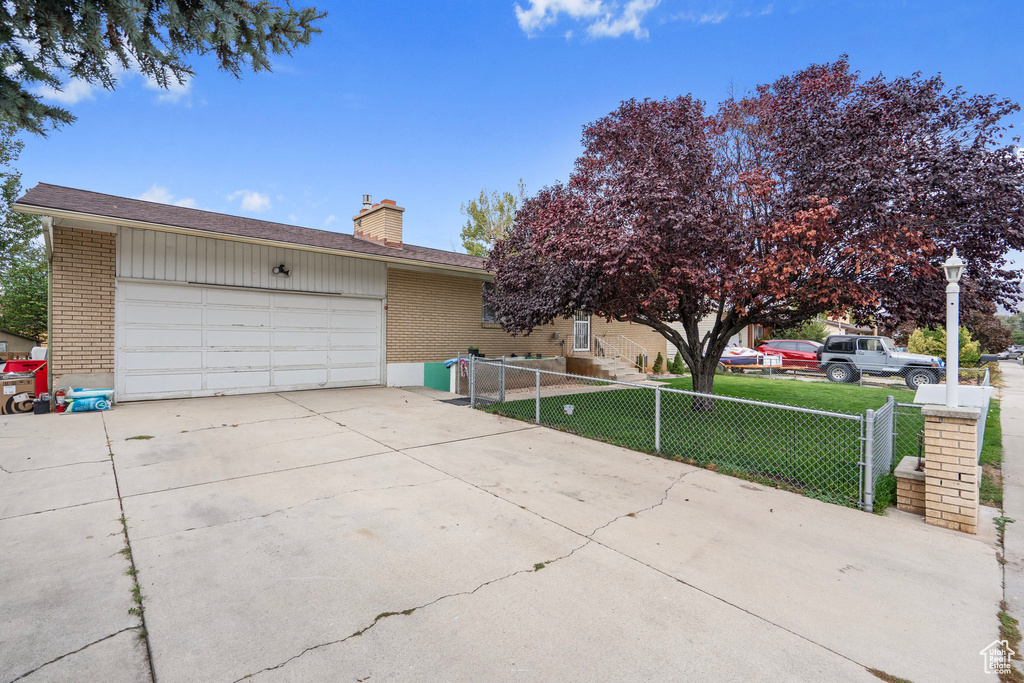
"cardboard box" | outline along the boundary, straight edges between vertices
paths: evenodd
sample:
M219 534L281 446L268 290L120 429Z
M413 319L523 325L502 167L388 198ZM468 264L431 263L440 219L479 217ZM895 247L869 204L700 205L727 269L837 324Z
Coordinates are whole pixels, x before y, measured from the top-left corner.
M32 376L7 379L0 379L0 415L4 415L33 412L32 402L35 396L35 380Z

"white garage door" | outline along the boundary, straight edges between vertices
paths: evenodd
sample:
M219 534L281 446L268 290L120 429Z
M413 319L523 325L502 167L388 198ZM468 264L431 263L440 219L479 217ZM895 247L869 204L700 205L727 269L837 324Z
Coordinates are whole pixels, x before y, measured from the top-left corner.
M293 293L276 291L128 281L117 281L116 331L117 343L116 380L117 400L187 397L346 386L382 384L382 303L380 299Z

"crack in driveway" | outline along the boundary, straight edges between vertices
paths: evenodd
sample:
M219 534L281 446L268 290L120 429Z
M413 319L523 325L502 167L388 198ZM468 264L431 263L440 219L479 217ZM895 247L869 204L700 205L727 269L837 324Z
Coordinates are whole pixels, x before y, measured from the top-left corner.
M624 517L637 515L655 508L665 503L672 489L688 475L698 470L693 469L683 472L667 486L660 500L652 505L627 513L615 517L589 534L585 534L569 529L573 533L588 539L583 543L577 546L567 553L554 559L536 563L530 568L520 569L503 576L482 583L472 589L444 595L418 606L399 611L388 611L377 615L368 625L357 631L344 637L307 647L300 652L277 664L257 671L237 679L236 683L285 666L312 651L334 645L338 645L361 635L373 628L380 620L393 616L408 616L416 611L433 605L449 598L472 595L485 587L525 573L532 573L552 564L568 558L578 551L593 543L607 547L592 538L594 534ZM447 475L449 480L457 480L491 494L505 502L513 504L500 496L463 480L436 467L430 466L434 469ZM529 513L536 514L546 520L544 516L522 507Z
M47 666L70 656L81 652L95 645L115 637L125 632L138 630L140 627L134 626L132 627L127 627L91 642L77 649L58 656L28 671L21 674L15 678L10 680L8 683L14 683L27 677L37 672Z
M594 541L588 540L561 556L535 564L531 567L520 569L505 575L484 582L471 589L443 595L420 605L399 611L385 612L379 614L366 626L342 638L310 646L276 665L266 667L237 679L233 683L238 683L270 671L279 669L300 658L308 653L322 648L340 644L362 635L373 628L383 619L394 616L408 616L417 611L451 598L472 595L486 587L507 580L524 573L535 573L543 566L547 566L568 558Z

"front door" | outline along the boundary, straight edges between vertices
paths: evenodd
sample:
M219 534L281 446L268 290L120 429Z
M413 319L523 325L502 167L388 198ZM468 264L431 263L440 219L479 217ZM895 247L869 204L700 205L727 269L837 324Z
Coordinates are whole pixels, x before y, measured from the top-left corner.
M579 310L574 316L573 337L573 351L590 351L590 316Z

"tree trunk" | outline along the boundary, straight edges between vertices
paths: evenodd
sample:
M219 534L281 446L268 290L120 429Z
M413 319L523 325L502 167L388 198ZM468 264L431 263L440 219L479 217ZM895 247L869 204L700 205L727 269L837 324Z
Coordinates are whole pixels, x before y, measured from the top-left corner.
M705 357L698 362L695 367L691 367L692 381L692 390L699 394L713 394L714 377L718 364L717 360ZM714 410L714 399L699 396L693 397L692 410L702 412L709 412Z

